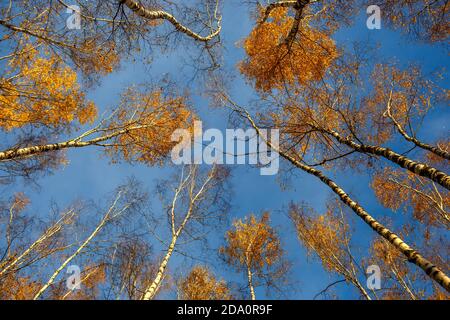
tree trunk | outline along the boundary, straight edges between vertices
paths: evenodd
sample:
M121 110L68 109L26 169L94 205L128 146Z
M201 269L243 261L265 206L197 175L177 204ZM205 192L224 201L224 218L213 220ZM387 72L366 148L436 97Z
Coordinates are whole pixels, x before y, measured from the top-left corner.
M450 190L450 176L445 173L425 164L413 161L412 160L393 151L387 148L369 145L361 145L349 139L341 137L336 131L330 130L323 130L324 132L333 136L337 141L346 145L359 152L372 154L381 156L412 172L421 176L426 177L446 188Z
M156 294L163 278L167 267L168 262L172 254L175 247L178 236L177 234L176 236L174 236L166 254L159 267L158 272L155 278L144 294L142 300L152 300Z
M377 221L356 202L351 199L334 181L325 176L322 172L311 167L303 164L291 156L274 147L271 142L267 141L261 133L259 128L246 110L239 110L246 117L258 134L270 148L277 152L284 158L300 169L319 178L324 183L336 194L339 196L340 200L350 208L367 224L376 232L391 243L397 250L407 257L408 261L420 267L432 279L442 286L446 290L450 293L450 278L435 265L426 259L415 250L408 245L399 237Z
M409 246L399 237L377 221L358 204L349 197L342 188L341 188L333 181L327 177L321 172L317 170L300 164L301 166L295 165L299 168L317 177L333 190L339 197L341 201L349 207L361 218L376 232L391 243L394 247L407 257L408 261L415 264L425 271L426 274L438 283L450 293L450 278L436 266L422 256L415 250Z
M132 11L137 15L145 19L150 20L154 20L161 19L166 20L174 26L176 30L183 33L197 41L207 42L220 34L221 29L220 24L220 18L218 21L218 26L216 30L212 32L208 35L204 37L197 33L191 30L182 24L172 15L164 11L160 10L153 10L147 9L137 1L133 0L121 0L120 2L128 7Z
M56 151L68 148L77 148L84 147L97 144L113 138L120 135L142 127L135 127L119 130L110 134L102 136L86 141L79 141L76 139L63 142L55 143L51 144L39 145L27 147L7 150L0 152L0 161L6 161L18 158L22 158L38 154L47 152Z
M256 300L256 298L253 285L253 276L251 270L249 266L247 266L247 272L249 288L250 290L251 300Z
M49 286L53 284L53 283L56 278L65 267L77 256L81 253L81 252L90 242L98 233L101 230L108 220L109 214L105 215L100 223L90 235L83 243L70 257L65 260L62 264L52 275L47 282L39 291L34 297L33 300L37 300L48 288Z
M356 280L354 283L354 284L357 288L362 294L365 298L367 300L372 300L370 296L364 288L359 282L359 281Z

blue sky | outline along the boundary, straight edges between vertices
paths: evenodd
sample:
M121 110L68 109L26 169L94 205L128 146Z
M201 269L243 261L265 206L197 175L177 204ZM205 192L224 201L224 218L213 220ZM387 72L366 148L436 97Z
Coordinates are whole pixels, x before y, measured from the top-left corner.
M266 210L270 211L273 225L277 227L289 259L293 263L292 278L298 289L285 292L285 297L292 299L309 299L338 278L323 271L319 262L307 257L304 249L297 240L295 232L286 214L286 206L292 201L298 202L306 201L319 211L324 209L325 202L330 196L328 188L312 176L294 170L290 189L283 191L276 176L260 176L259 169L246 166L232 166L232 184L233 188L231 217L242 217L252 212L258 214ZM149 167L142 165L110 164L108 158L100 156L101 150L92 147L68 151L69 164L52 175L39 180L40 188L19 184L2 188L6 192L20 188L32 199L32 210L41 215L48 214L50 201L54 200L62 207L79 198L98 199L109 193L129 176L137 176L151 192L158 179L166 177L168 173L176 169L172 167ZM381 44L375 56L383 61L417 62L428 72L443 66L448 67L449 61L444 49L435 46L421 45L383 27L382 30L367 30L365 22L365 9L361 8L362 14L355 19L354 26L338 32L335 37L338 43L349 43L356 40L368 40L370 44ZM174 52L162 54L155 52L153 64L143 67L140 61L123 63L121 69L102 79L99 86L89 89L89 97L103 110L118 104L120 92L129 85L155 81L167 74L174 80L180 80L180 84L185 85L182 80L191 72L185 68L179 58L185 52L182 46ZM239 1L224 1L222 39L224 47L224 60L225 68L232 71L235 78L232 83L231 96L244 105L255 98L253 90L238 73L235 66L244 56L244 51L235 44L248 34L253 24L247 11L239 9ZM367 174L348 172L329 174L348 191L376 217L393 216L391 212L378 204L369 186L370 180ZM226 129L232 126L223 119L228 119L228 111L218 108L211 108L209 100L199 94L202 89L196 81L186 85L192 94L192 101L203 122L204 129L211 128ZM418 134L425 140L448 135L449 108L442 107L431 112L427 122L433 130L423 130ZM245 283L245 278L224 266L213 254L208 259L217 275L229 281ZM365 224L356 220L354 241L365 248L374 235ZM171 271L187 273L186 267L192 263L177 255L168 263ZM335 288L341 298L353 298L357 296L354 289L344 284L340 284ZM222 243L223 234L217 234L212 242L214 248ZM266 298L264 289L256 288L257 298ZM282 170L290 167L283 160L280 165ZM155 252L162 249L155 240ZM161 297L173 297L170 293ZM195 252L195 247L188 250ZM448 82L443 84L448 87Z

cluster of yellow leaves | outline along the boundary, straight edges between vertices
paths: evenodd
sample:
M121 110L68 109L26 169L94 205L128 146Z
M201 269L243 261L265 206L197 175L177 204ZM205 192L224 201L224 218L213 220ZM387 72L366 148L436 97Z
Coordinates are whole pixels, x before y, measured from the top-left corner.
M227 246L219 248L221 253L229 264L239 268L243 267L248 268L256 272L261 272L264 267L269 267L273 265L281 259L284 253L281 247L279 239L274 230L269 224L269 213L264 213L259 220L253 214L243 220L239 219L233 223L234 229L227 232L226 236Z
M115 45L112 41L101 43L95 39L87 39L77 49L80 53L72 57L76 65L80 67L83 73L88 75L93 74L107 75L117 68L120 62L120 58L115 49Z
M24 48L23 53L9 61L9 70L4 78L0 79L0 128L10 130L28 125L45 126L56 128L66 128L72 121L77 121L82 124L93 121L96 116L96 106L91 102L86 102L84 93L80 89L77 83L77 74L67 66L54 54L40 55L36 49L29 45Z
M10 273L1 279L0 284L0 300L31 300L39 289L41 288L41 283L30 280L28 277L19 277L14 273Z
M334 271L346 275L347 273L345 269L348 261L348 253L345 247L349 245L349 240L346 234L348 231L348 225L343 223L343 221L336 216L332 209L328 210L325 214L313 216L312 209L303 207L291 206L290 215L294 222L299 240L305 245L309 255L317 255L320 259L324 268L328 271Z
M402 208L406 210L411 209L415 218L419 221L427 225L442 225L450 227L450 217L448 209L450 205L450 193L444 190L440 190L430 182L412 173L386 168L383 171L375 175L373 179L372 186L379 201L386 207L395 210Z
M382 239L376 239L372 244L371 251L372 255L378 262L378 264L381 260L384 264L389 265L397 261L404 261L405 259L403 255L399 251L394 249L386 240ZM399 275L404 276L409 272L406 268L402 268L402 270L399 270Z
M184 97L176 97L164 96L161 90L154 91L149 93L142 93L133 88L127 91L123 96L121 105L109 127L110 132L112 132L124 129L128 131L116 137L114 142L114 146L106 151L113 157L113 161L117 160L120 155L125 161L131 162L136 161L151 164L160 163L176 144L176 142L171 141L171 136L174 131L182 128L192 130L191 124L194 116L190 109L188 108Z
M286 84L293 85L300 84L321 79L327 69L338 55L334 41L321 31L315 30L302 21L298 33L293 41L288 43L285 40L291 29L294 21L294 17L288 16L288 8L276 8L271 13L268 21L258 24L245 41L244 48L248 56L246 60L240 63L240 71L248 78L255 81L255 88L262 91L269 91L273 89L281 89Z
M223 280L217 281L207 268L202 266L195 266L186 278L181 281L179 289L180 291L180 298L184 300L230 300L231 296L226 284Z
M395 178L399 178L402 174L389 168L385 168L381 173L375 175L372 184L372 186L378 199L384 206L389 208L393 210L397 210L409 199L408 192L399 192L400 188L396 183L389 179Z
M442 98L442 93L435 85L432 81L423 78L419 68L412 66L405 70L400 70L393 65L381 64L377 64L375 67L371 77L373 87L371 95L364 100L363 108L359 111L371 116L367 117L372 129L369 135L369 139L377 144L381 144L387 141L391 136L394 129L390 119L386 117L386 110L389 105L391 113L395 120L404 128L408 128L408 122L413 120L426 114L432 105L432 98L438 100Z

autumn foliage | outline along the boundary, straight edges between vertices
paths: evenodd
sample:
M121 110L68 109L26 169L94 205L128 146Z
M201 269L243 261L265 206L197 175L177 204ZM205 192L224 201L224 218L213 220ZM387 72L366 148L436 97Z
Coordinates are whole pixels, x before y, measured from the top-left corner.
M180 299L189 300L229 300L231 296L226 284L223 280L218 281L205 266L195 266L185 278L180 281L179 290Z
M448 229L450 226L450 217L449 213L450 199L448 192L439 190L436 185L425 180L410 173L406 173L388 168L386 168L381 172L375 174L372 184L375 193L379 200L384 206L396 211L412 212L413 217L425 225L443 227Z
M252 214L245 218L234 221L233 228L226 233L226 245L218 249L221 255L227 264L233 267L236 271L245 273L247 278L251 298L254 300L256 297L254 287L265 284L267 288L284 284L289 272L289 264L284 256L285 252L282 247L279 237L274 229L270 224L270 218L269 213L265 212L259 218Z
M234 265L238 268L247 266L258 272L262 272L265 267L270 267L282 257L283 251L281 247L280 242L274 230L268 225L269 219L269 214L265 212L259 220L255 215L251 215L244 220L238 220L234 222L234 230L227 231L227 246L221 248L221 253L224 254L225 258L230 265Z
M364 298L369 300L372 299L362 283L358 265L352 250L351 228L339 203L331 202L327 206L327 211L323 214L318 214L311 208L304 204L299 205L291 204L289 214L293 222L299 240L307 250L309 256L320 260L325 270L330 273L335 273L343 277L346 282L353 285L361 294Z
M179 128L183 128L190 129L194 116L192 111L187 104L186 98L173 96L165 94L160 90L145 92L140 91L135 88L131 88L123 94L121 103L118 109L114 111L113 117L111 119L108 128L111 133L122 130L125 130L124 134L117 135L107 152L112 157L114 161L120 158L130 162L141 162L149 164L155 164L160 163L167 155L176 143L171 141L171 136L174 131Z
M39 51L29 44L23 48L23 52L8 62L8 71L0 80L0 107L2 111L0 117L0 126L4 131L31 125L36 126L48 126L57 129L67 129L71 123L76 121L81 124L94 121L97 113L96 107L93 102L86 101L85 96L78 85L76 72L66 65L56 55L49 53L41 55Z
M244 41L244 48L248 57L239 66L241 73L249 79L255 82L255 88L262 91L268 91L274 89L282 89L284 85L301 85L307 82L320 80L332 62L338 55L337 49L332 39L326 34L309 26L307 21L302 21L300 29L292 41L286 41L294 22L294 18L290 16L288 8L277 8L270 13L270 20L258 24Z
M233 61L235 53L221 56L225 46L222 25L230 11L222 14L223 0L181 1L134 0L94 1L74 0L79 12L64 1L40 0L0 1L0 300L67 300L176 298L190 300L229 300L239 298L340 298L340 291L359 299L450 300L448 232L450 228L450 141L448 135L448 106L447 72L435 56L445 57L450 29L449 0L379 0L383 29L401 30L398 42L412 50L417 43L419 55L395 51L386 31L368 30L361 16L369 3L355 0L281 0L226 2L237 14L250 15L251 32L240 36L241 61ZM174 132L182 128L192 133L195 119L250 129L256 135L240 140L236 129L233 144L259 141L256 155L264 157L263 141L272 155L281 157L278 190L266 176L245 183L239 170L236 181L228 165L199 163L198 135L192 139L195 162L173 167L168 160L176 144ZM289 204L275 203L276 216L268 212L228 218L228 212L248 195L255 209L272 205L272 201L289 197ZM132 177L108 195L89 193L109 187L108 183L131 173L144 173L155 166L142 183ZM380 269L382 288L368 286L368 266ZM71 288L66 281L70 267L79 266L80 288ZM209 98L225 112L212 115L203 102ZM320 274L320 266L327 277L303 286L303 281L313 273ZM227 162L236 155L228 147L228 129L225 150L215 147L214 154L225 153ZM265 131L277 129L279 139L268 141ZM67 167L57 179L37 179ZM238 273L238 277L217 273L220 266ZM290 253L297 257L295 274L291 274ZM237 181L248 193L228 189ZM79 19L79 27L70 28L70 18ZM89 156L88 152L103 155L107 162ZM376 44L368 34L383 34ZM245 154L251 162L254 158L251 146ZM313 196L314 208L302 201ZM215 136L209 148L223 140ZM319 263L306 266L310 259ZM49 207L42 202L52 198Z

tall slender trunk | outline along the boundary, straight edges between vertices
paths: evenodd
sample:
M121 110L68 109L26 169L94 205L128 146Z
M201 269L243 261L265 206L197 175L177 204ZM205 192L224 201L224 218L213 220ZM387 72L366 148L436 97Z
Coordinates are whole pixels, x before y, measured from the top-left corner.
M256 298L253 283L253 275L249 266L247 266L247 273L249 288L250 290L251 300L256 300Z
M204 192L206 187L213 178L213 174L208 175L205 181L195 195L193 193L195 186L195 174L196 169L192 169L185 181L182 174L180 183L176 189L171 208L171 221L172 239L165 256L160 265L155 278L151 284L147 288L141 298L143 300L150 300L154 298L160 287L166 271L167 265L175 248L177 240L190 219L195 207L196 203ZM193 179L189 188L190 203L185 216L178 228L175 227L175 208L178 197L182 189L187 187L188 179ZM211 172L214 172L215 168L214 166Z
M258 134L272 150L276 151L284 158L300 169L318 178L325 184L339 197L341 201L354 211L362 220L381 236L388 241L412 263L421 268L428 276L450 293L450 278L435 265L425 258L417 251L412 248L407 244L397 235L392 232L387 228L376 220L361 206L347 195L345 191L341 188L332 180L326 176L320 171L304 164L277 148L275 148L271 142L267 141L261 133L259 128L246 110L238 109L246 117Z
M365 298L367 300L372 300L372 299L365 289L364 288L357 279L356 281L355 279L354 284L356 287L362 294Z
M359 152L372 154L381 156L414 173L430 179L444 187L450 190L450 176L443 172L437 169L422 163L416 162L389 149L384 147L369 145L362 145L341 136L335 130L321 130L331 135L339 142L346 145Z
M250 290L251 300L256 300L256 298L253 283L253 274L251 270L251 261L250 257L251 251L255 238L253 238L248 245L248 246L245 253L245 262L247 269L247 275L249 288Z
M391 243L394 247L407 257L408 261L417 265L431 278L441 285L445 289L450 292L450 278L436 266L425 258L418 252L405 243L402 239L376 220L356 202L348 196L344 190L337 185L334 181L327 177L320 171L304 165L284 153L280 153L283 157L304 171L317 177L329 187L333 192L339 196L340 200L353 210L367 224L376 232Z
M167 265L172 254L174 250L178 236L179 235L175 235L172 239L172 240L169 246L166 254L159 267L157 274L152 283L148 288L144 294L142 299L145 300L150 300L154 298L161 284L161 282L164 276Z
M26 249L22 253L16 257L10 262L6 264L0 272L0 277L4 275L8 271L17 265L21 265L21 261L27 257L33 250L59 232L62 228L63 224L67 222L74 215L74 211L70 210L68 213L64 214L64 216L58 220L55 224L50 227L35 241Z
M128 128L116 131L116 132L86 141L79 141L76 139L71 140L57 143L33 146L15 149L6 150L0 152L0 161L4 161L31 156L42 153L61 150L63 149L84 147L97 144L113 138L120 135L125 134L129 132L138 128L139 127L133 128Z
M56 278L60 273L73 259L79 255L82 251L98 233L103 227L106 223L108 219L109 215L105 215L102 220L92 233L90 235L76 251L62 263L60 267L56 270L45 284L38 292L34 297L33 300L37 300L48 288L50 286L51 286Z

